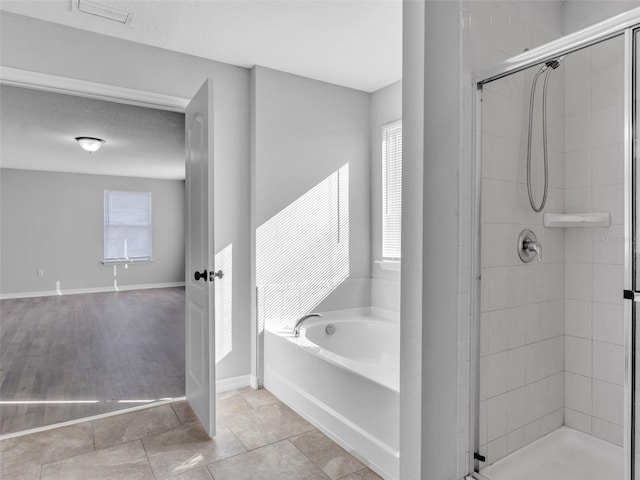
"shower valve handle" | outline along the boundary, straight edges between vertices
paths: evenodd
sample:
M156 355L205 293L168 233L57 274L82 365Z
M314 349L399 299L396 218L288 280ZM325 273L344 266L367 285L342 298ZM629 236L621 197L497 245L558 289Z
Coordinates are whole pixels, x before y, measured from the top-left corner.
M523 249L536 253L537 262L540 263L542 262L542 247L540 243L536 241L529 238L525 238L523 242Z

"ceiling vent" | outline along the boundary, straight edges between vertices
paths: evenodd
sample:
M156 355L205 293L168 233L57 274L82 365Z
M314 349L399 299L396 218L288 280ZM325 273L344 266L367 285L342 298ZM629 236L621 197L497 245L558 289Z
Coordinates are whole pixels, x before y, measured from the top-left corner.
M84 0L72 0L72 9L82 13L93 15L102 18L124 24L130 25L133 19L133 15L129 12L111 7L94 1Z

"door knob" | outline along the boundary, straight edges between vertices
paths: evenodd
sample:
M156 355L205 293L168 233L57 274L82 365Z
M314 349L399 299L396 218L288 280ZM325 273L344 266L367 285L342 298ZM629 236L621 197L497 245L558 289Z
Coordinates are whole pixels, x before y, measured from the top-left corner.
M208 278L207 275L207 271L206 269L201 273L197 271L195 272L194 277L196 281L202 279L206 282Z
M214 280L216 277L222 280L223 274L222 270L218 270L217 272L210 272L210 281L214 281Z

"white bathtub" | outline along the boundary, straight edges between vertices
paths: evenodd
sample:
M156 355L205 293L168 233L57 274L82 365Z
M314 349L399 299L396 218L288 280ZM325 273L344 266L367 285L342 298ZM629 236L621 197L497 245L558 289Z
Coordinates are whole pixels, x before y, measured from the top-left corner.
M325 313L322 318L311 318L303 324L300 337L294 338L289 331L265 331L265 359L264 386L322 431L386 479L398 479L399 464L399 322L371 314L368 308ZM336 329L332 336L324 331L329 324L335 325Z

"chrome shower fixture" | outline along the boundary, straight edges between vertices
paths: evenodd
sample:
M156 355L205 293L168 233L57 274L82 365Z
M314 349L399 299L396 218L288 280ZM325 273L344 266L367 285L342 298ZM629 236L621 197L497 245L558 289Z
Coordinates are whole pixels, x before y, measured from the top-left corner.
M559 67L561 62L565 56L561 57L548 61L542 66L533 79L530 98L529 113L528 138L527 149L527 186L529 201L532 208L535 212L541 212L546 203L548 192L548 164L547 119L546 111L547 99L547 90L550 73ZM543 87L542 112L543 142L544 183L543 199L538 207L533 197L531 173L531 167L533 124L533 115L536 87L539 76L546 72Z

